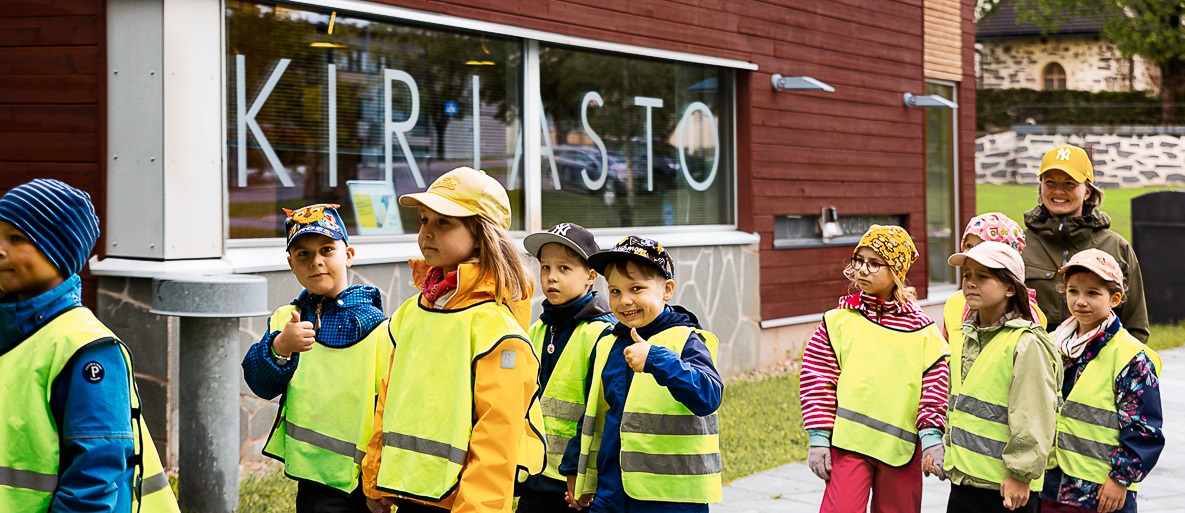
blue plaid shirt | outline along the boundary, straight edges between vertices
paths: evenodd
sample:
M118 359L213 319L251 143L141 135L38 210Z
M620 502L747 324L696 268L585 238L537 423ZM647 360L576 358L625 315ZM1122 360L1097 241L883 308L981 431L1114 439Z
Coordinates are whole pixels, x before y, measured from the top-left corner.
M317 342L333 348L345 347L355 343L367 335L385 318L380 292L374 287L363 285L354 285L345 289L335 298L320 296L304 291L291 304L297 306L301 313L301 320L312 322L319 327L316 333ZM249 348L242 362L245 381L253 392L260 397L269 400L285 392L289 381L298 367L300 354L295 352L290 362L281 368L272 357L271 344L280 331L270 331ZM315 318L318 305L322 308L319 323Z

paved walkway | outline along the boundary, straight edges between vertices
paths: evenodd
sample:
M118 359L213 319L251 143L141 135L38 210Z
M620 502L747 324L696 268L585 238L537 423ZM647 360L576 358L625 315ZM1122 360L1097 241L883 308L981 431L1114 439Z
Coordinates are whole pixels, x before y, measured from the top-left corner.
M1139 511L1144 512L1185 512L1185 446L1185 348L1161 352L1167 371L1160 382L1164 410L1167 445L1157 465L1141 486L1139 493ZM724 501L709 508L714 513L817 513L825 485L802 463L793 463L731 482L724 489ZM927 513L945 513L950 483L931 478L924 479L922 512Z

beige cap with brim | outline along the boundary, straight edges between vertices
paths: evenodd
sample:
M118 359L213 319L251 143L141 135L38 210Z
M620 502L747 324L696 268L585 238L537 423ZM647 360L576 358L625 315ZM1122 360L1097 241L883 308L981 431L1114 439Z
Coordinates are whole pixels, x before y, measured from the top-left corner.
M405 194L399 197L399 205L411 207L422 205L442 215L453 217L462 217L479 216L509 231L511 224L511 215L509 198L503 186L495 179L484 172L467 167L458 167L446 173L431 184L426 192Z

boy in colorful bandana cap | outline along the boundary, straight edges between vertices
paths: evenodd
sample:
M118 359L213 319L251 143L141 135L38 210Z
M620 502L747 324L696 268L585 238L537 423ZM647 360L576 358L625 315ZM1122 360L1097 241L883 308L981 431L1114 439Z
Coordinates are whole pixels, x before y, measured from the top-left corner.
M0 419L0 511L107 512L131 513L138 500L144 511L177 511L177 505L141 415L130 353L120 340L81 303L81 272L99 236L99 222L88 194L54 179L37 179L15 188L0 198Z
M820 512L866 511L871 493L872 511L920 511L923 469L941 474L949 373L947 344L931 320L914 300L914 290L906 285L906 274L919 255L908 233L899 226L873 225L860 239L843 273L860 291L840 298L837 307L828 311L804 350L800 391L804 422L809 438L808 467L827 483Z
M973 217L968 223L962 238L960 251L965 252L983 242L990 241L1006 244L1019 253L1023 253L1026 241L1023 229L1014 221L1001 212L990 212ZM948 336L948 329L958 329L970 313L966 303L966 299L961 289L950 296L944 306L942 331L944 336ZM1035 318L1040 325L1045 326L1047 316L1038 308L1035 289L1027 289Z
M349 246L344 224L335 204L316 204L293 211L285 209L288 262L290 269L304 289L294 301L276 310L263 337L250 347L242 362L245 381L256 395L269 400L282 395L275 424L262 453L285 463L285 474L299 482L295 508L298 512L347 511L368 512L358 477L360 468L354 457L365 453L366 434L373 421L373 407L382 366L388 361L392 347L381 326L384 320L380 292L374 287L363 285L348 286L348 274L356 249Z
M594 269L607 277L610 307L618 321L611 334L598 341L593 353L582 431L573 437L559 470L563 475L576 475L569 498L575 508L588 508L593 512L708 512L708 503L720 501L722 492L718 424L715 413L720 404L723 384L715 365L718 338L701 327L695 315L681 307L667 304L675 291L674 263L669 253L655 241L631 235L609 250L592 255L589 260ZM665 436L675 432L681 437Z
M540 386L544 429L547 440L547 462L542 475L530 476L515 488L520 498L516 512L521 513L538 513L570 510L565 498L566 482L576 477L560 475L558 468L571 439L576 433L585 407L584 394L588 387L586 378L592 350L598 339L610 332L615 321L606 299L593 290L598 274L589 264L588 257L600 251L595 238L587 229L572 223L560 223L546 231L529 235L523 242L524 246L540 263L540 286L545 298L541 317L528 330L532 345L540 360Z

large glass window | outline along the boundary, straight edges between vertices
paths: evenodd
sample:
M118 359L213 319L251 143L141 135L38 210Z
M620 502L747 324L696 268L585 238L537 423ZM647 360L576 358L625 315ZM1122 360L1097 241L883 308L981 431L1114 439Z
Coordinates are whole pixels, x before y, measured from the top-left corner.
M542 208L543 226L570 221L588 227L627 227L728 224L733 223L732 110L732 71L716 67L617 55L558 46L540 45L539 60L544 135L541 150Z
M481 168L501 181L510 194L514 219L512 229L570 221L592 228L620 228L734 224L733 72L725 68L539 43L537 53L522 39L379 18L373 15L241 0L227 0L227 174L231 239L282 238L283 208L294 209L311 203L338 203L351 235L398 235L417 231L415 212L397 206L396 195L421 191L445 171L463 165ZM538 166L524 158L523 129L541 129ZM527 100L524 84L525 63L537 61L541 93ZM523 123L524 101L533 102L540 119ZM527 195L539 195L541 212L526 213ZM538 172L541 190L524 189L527 174Z
M437 177L456 166L478 166L506 184L517 147L521 112L522 40L458 31L382 22L349 13L233 0L227 1L227 157L230 238L283 237L283 208L295 209L311 203L339 203L350 234L414 234L419 222L411 209L400 209L394 201L397 194L422 191ZM515 229L523 227L521 190L510 190Z
M929 280L931 284L945 284L954 283L954 268L947 264L948 256L956 251L955 244L961 236L961 226L955 226L954 194L955 146L954 116L956 111L944 108L926 108L926 232L928 251ZM926 94L937 94L954 101L955 86L928 82L925 87Z

